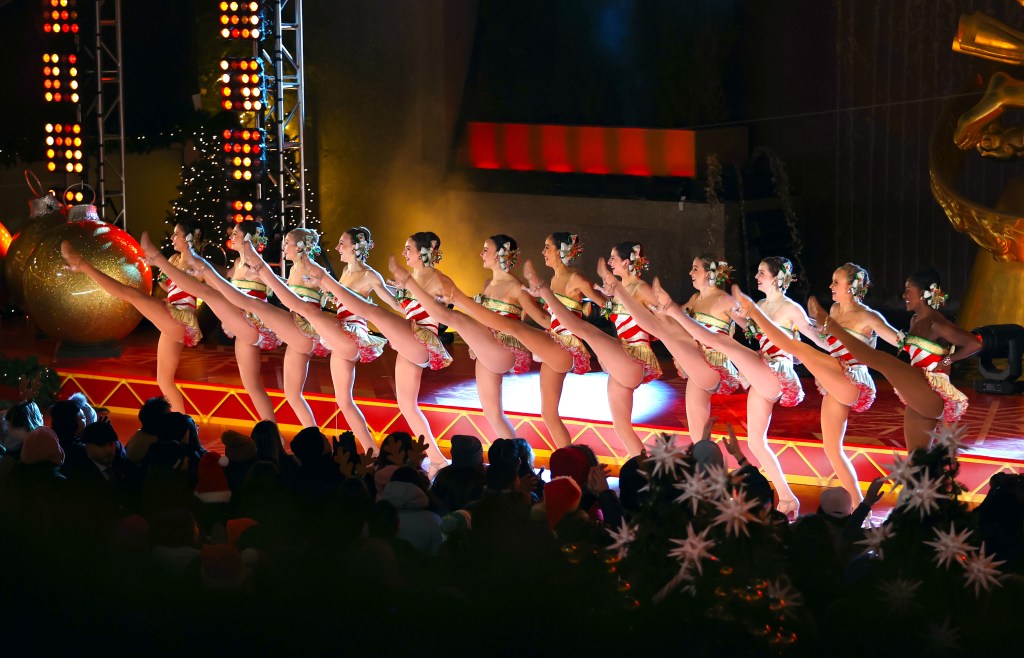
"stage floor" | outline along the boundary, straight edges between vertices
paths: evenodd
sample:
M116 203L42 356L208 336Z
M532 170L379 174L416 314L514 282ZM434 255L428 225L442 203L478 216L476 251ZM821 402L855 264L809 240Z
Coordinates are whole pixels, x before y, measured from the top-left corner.
M65 394L82 389L94 404L109 408L113 415L134 414L143 399L160 393L155 383L156 331L145 323L120 343L121 357L89 355L68 356L56 341L40 336L25 320L4 321L0 329L3 351L7 358L32 354L61 373ZM967 425L968 445L961 458L961 477L972 500L979 500L986 490L989 476L1000 471L1024 473L1024 396L1000 396L977 394L969 381L956 382L971 400L963 422ZM184 351L177 376L190 410L200 423L247 428L256 420L249 399L241 388L231 345L204 344ZM457 340L450 349L456 361L446 370L424 373L420 401L443 448L453 434L474 434L489 443L490 429L480 412L473 377L475 363L468 358L466 346ZM796 408L776 408L768 439L793 484L821 486L834 476L821 448L819 412L821 398L810 379L803 381L807 399ZM902 451L902 407L888 383L876 376L879 392L875 405L867 413L851 415L845 447L863 483L887 472L894 456ZM568 375L560 409L574 439L591 445L603 460L617 466L627 455L611 428L605 393L607 375L599 371L582 376ZM686 430L684 384L669 360L662 361L666 377L636 390L633 420L642 439L649 443L658 432L681 433ZM358 366L354 394L378 439L388 432L407 428L396 408L394 386L394 352L388 348L380 360ZM538 370L504 379L504 406L518 433L532 442L542 464L552 448L539 418ZM327 359L312 359L305 391L318 421L328 435L346 429L333 401L333 389ZM278 409L278 421L286 435L300 430L280 391L282 384L282 352L263 353L262 377ZM743 440L745 436L745 394L712 398L712 413L718 419L713 432L720 437L730 422Z

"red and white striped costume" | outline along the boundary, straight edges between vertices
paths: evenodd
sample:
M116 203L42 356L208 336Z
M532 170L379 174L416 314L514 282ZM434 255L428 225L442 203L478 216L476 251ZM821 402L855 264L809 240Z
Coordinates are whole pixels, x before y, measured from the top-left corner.
M166 304L168 311L174 320L181 324L184 329L183 342L186 347L193 347L197 345L203 336L199 326L197 315L197 300L194 296L180 288L171 278L167 276L167 295Z
M368 363L382 355L384 346L388 343L386 339L370 333L365 319L354 314L345 307L338 299L337 320L342 331L346 335L356 344L358 352L358 358L361 363ZM350 293L359 297L368 303L370 302L369 298L364 298L353 291L349 290Z
M273 331L266 327L256 314L246 310L240 310L248 325L258 331L258 338L253 345L258 347L262 350L273 350L279 348L282 342ZM249 296L262 301L266 301L268 297L266 285L261 282L235 278L230 281L235 288ZM224 334L231 338L235 337L231 331L222 324Z
M652 350L650 345L654 337L639 327L634 319L622 304L612 301L607 308L607 317L615 327L617 335L625 351L637 362L643 367L643 377L640 385L646 384L661 377L662 371L659 363Z
M529 371L533 360L533 356L520 341L513 336L493 329L491 331L495 338L514 354L515 359L512 367L508 370L508 374L522 374ZM505 317L513 317L517 319L522 319L523 309L517 305L499 300L479 295L476 301L489 310ZM476 356L471 348L469 352L470 357L475 360Z
M729 358L724 354L698 342L701 348L703 357L706 363L720 375L720 381L718 386L712 393L728 395L733 393L740 388L741 384L736 368ZM688 314L695 320L710 330L727 335L731 335L734 324L730 321L725 321L710 315L687 309Z
M589 351L582 341L561 324L547 303L543 302L545 311L550 314L551 320L548 332L551 337L572 356L573 362L572 373L577 374L585 374L591 371L591 356ZM554 293L557 298L567 310L582 318L584 314L584 308L581 302L566 296Z
M793 407L803 401L805 394L800 381L795 372L793 357L770 341L771 340L759 330L754 334L759 344L759 352L762 358L779 380L781 391L779 402L783 407ZM784 331L788 332L795 338L798 331L794 328L787 329L780 327Z
M847 378L858 388L858 397L850 407L852 411L860 413L865 411L871 407L876 397L876 386L865 365L858 362L849 352L839 339L831 335L825 338L830 356L837 359L843 367ZM873 346L876 340L876 335L866 336L850 329L845 330L863 342ZM816 385L819 391L823 396L829 394L816 379Z
M438 338L439 325L427 312L417 300L405 289L401 289L395 297L405 312L406 319L410 321L413 332L418 341L427 349L429 357L428 362L424 364L417 364L423 367L428 367L432 370L439 370L448 366L453 362L452 358Z
M900 347L909 354L911 365L921 369L930 386L942 399L944 404L942 419L949 423L957 422L968 409L968 400L965 394L951 384L948 373L939 370L939 365L942 359L949 354L948 350L938 344L923 338L909 334L901 339ZM904 404L907 404L902 395L896 390L897 395Z
M318 357L325 357L330 356L331 352L330 348L323 340L306 317L292 311L293 320L302 335L313 342L313 346L308 355ZM294 292L298 297L312 306L309 312L317 313L321 312L321 304L322 294L319 290L296 284L288 283L288 288Z

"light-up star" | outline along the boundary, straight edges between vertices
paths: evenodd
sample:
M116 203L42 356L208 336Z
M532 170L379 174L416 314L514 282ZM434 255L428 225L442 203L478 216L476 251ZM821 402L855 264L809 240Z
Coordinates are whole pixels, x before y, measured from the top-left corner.
M719 498L725 498L729 496L729 490L731 482L731 477L726 466L713 464L705 467L703 477L705 494L712 499Z
M949 532L944 532L938 528L934 529L935 541L924 541L926 545L931 546L935 551L933 559L938 565L948 568L954 561L959 562L965 559L969 553L976 548L967 543L967 539L973 532L965 529L957 534L955 524L951 522Z
M865 530L865 539L855 542L858 545L864 546L866 551L874 552L880 559L884 559L883 543L894 536L894 532L891 525L883 525L878 527Z
M939 490L943 483L941 478L934 479L926 472L921 474L920 479L912 479L908 481L902 498L908 512L918 509L922 519L939 509L939 502L945 497Z
M878 586L890 608L895 611L903 612L908 610L915 605L913 598L918 588L921 586L922 582L918 580L908 580L901 578L895 578L895 579L883 581Z
M769 581L766 591L767 596L773 600L771 604L771 609L781 611L784 616L792 618L796 616L796 608L803 606L803 599L801 594L792 587L792 583L787 576L783 575L780 579Z
M954 652L959 652L961 649L959 642L960 631L955 627L951 627L948 615L940 625L932 621L928 623L927 629L923 635L928 647L925 654L938 655L948 655Z
M966 573L966 583L969 588L972 584L977 598L983 588L987 592L993 586L1000 586L1001 572L997 569L1006 561L996 561L993 554L986 554L984 541L980 549L969 555L963 563Z
M705 484L701 475L696 472L684 472L682 481L673 484L674 487L682 492L673 502L685 505L688 501L692 507L692 513L696 514L700 502L704 499Z
M616 551L619 558L622 559L627 555L629 546L636 538L637 529L623 521L617 530L610 528L606 529L608 533L613 539L613 543L608 546L608 550Z
M668 556L678 560L685 565L693 565L699 574L703 574L701 561L705 559L716 559L709 551L716 545L715 541L707 537L710 527L706 528L698 533L695 533L691 523L688 523L686 539L673 539L669 540L677 546L669 551Z
M963 438L967 428L957 423L953 424L943 423L930 432L929 430L929 435L936 444L945 448L950 458L953 460L965 445Z
M749 538L748 522L759 522L758 518L751 513L752 509L759 505L760 500L747 500L744 490L740 489L734 496L726 496L713 504L720 512L711 525L725 524L727 536L734 535L738 537L741 532Z
M908 481L914 478L921 469L921 466L914 464L913 460L909 458L905 460L897 455L894 459L889 477L895 483L902 485L906 485Z
M675 446L674 437L663 433L661 436L656 438L649 450L649 461L654 463L652 477L658 477L661 473L675 477L678 470L684 463L684 452Z

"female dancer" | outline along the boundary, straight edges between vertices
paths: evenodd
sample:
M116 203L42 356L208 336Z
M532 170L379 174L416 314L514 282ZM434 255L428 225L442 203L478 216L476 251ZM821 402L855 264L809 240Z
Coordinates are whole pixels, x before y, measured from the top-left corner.
M95 281L103 290L119 299L129 302L160 331L157 349L157 380L159 388L170 404L172 411L185 413L184 398L175 383L175 374L183 347L194 347L202 337L197 318L197 299L179 287L168 273L180 278L180 273L194 271L194 254L192 246L200 231L189 221L183 220L175 224L171 237L172 245L177 254L169 268L164 270L166 281L160 283L167 289L167 300L162 300L121 283L95 268L76 251L68 241L62 242L61 253L70 270L83 272Z
M406 290L400 290L393 299L390 294L380 294L382 299L404 314L404 318L372 304L326 276L320 267L318 284L333 295L350 312L374 324L379 331L385 335L398 354L395 367L396 396L399 408L414 434L422 436L427 443L427 454L433 471L447 462L437 445L428 422L418 405L418 397L423 368L437 370L449 366L452 359L438 338L438 324L424 309L420 302ZM430 296L440 295L441 281L433 267L441 258L440 239L434 232L417 232L407 239L402 254L420 288Z
M330 350L304 317L276 306L270 305L237 289L204 260L197 257L202 277L228 301L241 309L258 315L261 323L286 344L283 368L285 397L303 428L318 426L311 409L303 396L303 388L306 380L310 357L330 356ZM308 285L311 279L310 256L319 253L319 235L314 230L298 228L291 231L285 236L282 255L293 263L285 286L280 287L278 293L283 299L287 295L290 302L296 297L312 307L320 308L321 291ZM263 280L264 264L252 249L247 255L248 268Z
M830 314L820 313L819 332L826 343L827 355L794 339L772 323L756 305L735 286L733 290L745 315L754 319L762 333L779 348L797 358L815 375L817 385L823 396L821 411L823 446L831 465L855 504L863 498L858 486L856 474L842 447L850 410L861 412L868 410L875 399L876 388L867 368L853 353L861 353L861 345L853 345L853 338L864 344L873 344L878 336L894 345L898 342L898 334L881 315L861 302L870 284L868 272L854 263L846 263L834 272L830 286L834 302ZM815 301L810 305L812 319L819 308ZM839 325L841 331L833 331Z
M592 293L587 296L593 299L608 303L606 307L617 332L617 337L610 336L600 329L572 313L540 278L529 262L524 266L524 273L530 286L530 293L542 297L554 316L567 330L580 337L593 349L608 374L608 399L615 430L631 457L640 454L644 445L633 428L631 416L634 390L640 385L652 381L661 375L660 367L650 347L651 335L643 330L633 321L625 307ZM652 304L654 299L649 286L639 278L639 273L647 268L647 259L643 256L642 247L638 242L624 242L613 247L608 261L613 277L606 282L609 286L622 289L622 293L632 297L642 304ZM613 282L615 276L621 277L621 282Z
M687 377L686 404L688 430L694 443L703 437L703 429L710 417L710 398L713 393L732 394L740 385L735 368L727 356L721 352L694 340L691 335L680 326L678 318L683 317L683 312L660 286L656 277L651 285L655 303L648 307L615 288L615 299L626 309L641 329L660 338L674 358L681 373ZM709 255L694 259L691 269L691 280L699 292L691 297L688 311L696 316L696 320L712 331L720 333L727 338L731 335L733 324L728 315L734 301L719 287L727 282L731 269L725 261L718 261ZM604 281L608 286L610 274L603 264L598 265Z
M268 268L259 268L259 274L289 309L306 319L311 327L332 349L330 363L337 404L349 427L365 451L376 446L362 413L354 401L352 395L357 362L367 363L379 357L387 340L370 334L365 320L348 310L344 304L338 303L336 317L321 311L317 305L310 304L294 293ZM380 296L391 297L380 274L364 263L374 245L369 228L357 227L343 232L336 249L346 267L338 285L343 285L351 292L367 299L370 292L375 292ZM322 277L330 275L318 265L307 260L309 287L320 287ZM253 262L259 262L259 256L250 244L248 258Z
M510 334L490 328L466 313L453 310L431 298L408 273L392 260L391 271L397 283L408 288L432 317L457 331L470 348L470 357L476 360L475 370L478 393L483 411L492 431L491 440L499 438L514 438L515 430L503 410L501 385L504 374L522 374L530 369L533 355L522 342ZM484 267L492 273L475 305L488 315L497 315L521 324L525 312L546 322L547 318L534 299L523 290L522 283L511 271L518 262L519 254L517 242L509 236L499 233L485 240L480 256ZM451 280L438 274L443 289L447 291L444 299L465 309L469 298L459 300Z
M193 269L195 276L186 272L175 275L175 285L193 297L203 299L221 320L225 334L235 339L234 351L241 381L261 420L275 420L274 408L262 382L260 363L261 350L273 350L280 346L281 342L274 333L265 326L256 314L240 310L216 290L196 277L201 266L196 265ZM268 299L266 286L259 281L253 268L248 267L242 246L253 239L265 242L262 226L256 222L245 221L233 226L229 239L229 247L240 254L229 272L231 284L242 293L264 302ZM166 272L172 266L152 242L148 234L144 231L140 243L149 260ZM190 253L190 261L195 265L197 256Z
M941 291L938 272L931 269L913 273L907 280L903 297L908 309L915 313L911 320L909 334L900 334L898 345L911 356L909 365L894 356L872 349L868 345L850 341L848 330L834 324L813 299L810 305L812 315L824 323L827 330L841 341L858 361L881 372L894 386L898 395L905 405L904 433L908 454L917 449L927 449L937 421L955 422L967 411L967 397L950 383L948 371L951 363L972 356L981 349L981 343L976 337L953 324L937 311L948 297ZM945 347L941 343L951 345L953 349Z

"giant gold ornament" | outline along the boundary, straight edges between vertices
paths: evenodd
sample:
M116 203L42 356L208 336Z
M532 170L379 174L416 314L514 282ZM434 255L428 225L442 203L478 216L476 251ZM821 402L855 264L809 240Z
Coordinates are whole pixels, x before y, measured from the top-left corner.
M21 283L23 274L34 251L44 236L50 231L66 222L64 214L58 210L30 219L21 231L14 235L4 261L5 276L12 302L21 309L25 310L25 298Z
M1007 108L1024 108L1024 83L1001 71L993 74L980 97L954 99L946 108L932 135L929 164L932 193L956 230L966 233L990 255L979 251L959 319L960 324L966 328L990 324L1015 323L1024 324L1024 308L1019 301L1024 285L1024 197L1020 193L1020 181L1011 181L1005 188L998 207L992 208L971 199L957 189L956 184L969 150L975 150L985 158L1007 160L1024 156L1024 133L1019 126L1003 126L999 120ZM1010 65L1024 65L1024 34L983 13L961 16L953 46L954 51Z
M79 253L97 269L117 281L148 295L152 289L152 272L138 243L127 232L101 221L87 220L67 223L47 233L32 254L22 280L29 316L49 336L66 342L87 344L123 338L137 326L141 316L132 304L117 298L105 291L86 274L68 270L60 252L61 241L68 240Z

